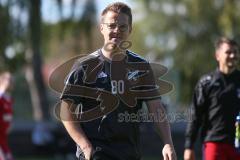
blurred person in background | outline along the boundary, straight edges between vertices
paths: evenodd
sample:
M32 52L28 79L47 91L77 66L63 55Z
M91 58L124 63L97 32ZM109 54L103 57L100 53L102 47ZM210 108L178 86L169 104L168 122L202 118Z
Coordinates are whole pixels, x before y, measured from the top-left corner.
M236 41L225 37L217 39L215 46L215 58L218 64L218 68L214 71L201 77L195 88L191 107L192 113L192 121L188 123L186 134L184 157L184 160L195 160L194 150L194 146L200 127L201 129L201 140L203 143L202 147L203 151L203 160L240 160L240 155L234 147L235 129L235 120L240 110L240 72L237 68L239 61L239 47Z
M10 127L12 121L13 113L12 107L13 101L10 95L10 91L11 93L13 83L12 82L12 77L10 72L4 72L0 74L0 160L13 160L13 157L8 144L8 135Z

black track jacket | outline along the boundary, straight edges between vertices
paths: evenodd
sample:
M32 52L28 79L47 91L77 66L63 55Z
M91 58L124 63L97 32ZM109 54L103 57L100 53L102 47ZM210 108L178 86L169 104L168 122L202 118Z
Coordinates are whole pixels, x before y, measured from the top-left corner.
M194 143L198 134L199 129L201 129L201 140L204 142L220 142L232 144L234 143L235 129L235 119L237 115L240 110L240 71L236 70L229 75L223 75L217 68L217 70L209 74L203 76L198 82L194 91L192 103L191 108L192 117L192 121L188 123L186 134L185 148L193 148Z

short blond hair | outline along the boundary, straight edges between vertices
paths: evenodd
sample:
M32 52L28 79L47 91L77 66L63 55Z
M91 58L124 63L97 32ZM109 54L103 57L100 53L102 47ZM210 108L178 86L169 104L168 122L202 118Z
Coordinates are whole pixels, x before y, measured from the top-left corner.
M116 2L111 4L110 4L102 11L101 16L101 22L103 22L103 19L106 13L110 11L117 13L122 13L126 14L129 18L128 17L129 23L132 27L132 15L131 8L127 5L124 3L120 2Z

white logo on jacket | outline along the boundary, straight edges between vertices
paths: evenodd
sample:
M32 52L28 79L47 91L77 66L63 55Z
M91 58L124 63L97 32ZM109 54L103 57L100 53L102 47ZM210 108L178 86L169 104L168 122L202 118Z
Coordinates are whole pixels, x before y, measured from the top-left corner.
M107 74L103 72L100 72L97 77L98 78L103 78L107 77Z
M138 73L139 75L139 71L137 69L136 71L130 72L128 72L128 80L132 80L130 79L136 80L137 78Z

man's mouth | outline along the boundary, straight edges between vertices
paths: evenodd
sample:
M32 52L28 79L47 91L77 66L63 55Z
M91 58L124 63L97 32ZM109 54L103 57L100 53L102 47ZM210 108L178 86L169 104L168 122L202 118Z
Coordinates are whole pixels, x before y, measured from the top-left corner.
M119 37L111 37L111 39L119 39Z
M235 66L238 62L237 63L237 59L231 59L233 60L229 60L228 59L227 64L231 66Z
M110 36L110 40L114 40L113 41L121 39L120 36L114 35L112 36Z

